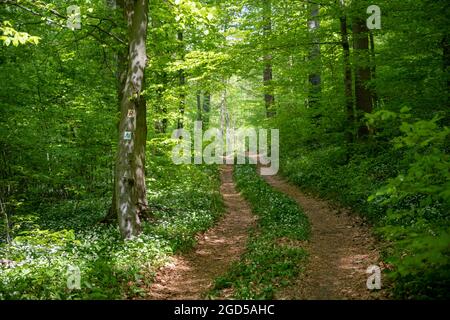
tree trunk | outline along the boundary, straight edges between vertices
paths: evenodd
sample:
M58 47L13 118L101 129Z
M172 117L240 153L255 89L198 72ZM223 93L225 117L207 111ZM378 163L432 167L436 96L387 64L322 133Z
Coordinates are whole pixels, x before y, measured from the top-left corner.
M345 103L346 117L347 121L346 132L346 140L349 144L353 143L354 137L354 123L355 119L354 115L353 96L353 90L352 85L353 83L351 66L350 61L350 47L348 37L347 18L344 12L340 18L340 23L341 37L343 52L344 76L344 83ZM343 1L341 1L342 7L343 5Z
M203 96L203 103L202 108L203 110L202 115L202 119L204 123L204 128L207 128L209 123L209 116L211 101L211 96L210 92L205 92Z
M120 114L121 107L127 75L128 67L128 52L129 50L127 46L122 45L117 49L116 60L116 65L117 69L116 74L117 104L117 110ZM116 204L116 192L115 192L117 183L116 179L116 175L114 174L113 188L112 197L112 202L110 207L106 216L102 221L108 223L116 221L118 214ZM125 5L124 0L119 0L115 1L109 1L108 4L112 10L116 10L118 8L122 13L126 21L125 25L126 25L128 29L131 24L131 16L126 14L125 9ZM120 118L117 122L117 130L119 130ZM115 164L113 170L115 173Z
M158 115L154 122L154 128L156 133L166 133L168 121L167 116L167 108L164 103L164 92L167 87L167 72L163 70L156 69L154 75L156 82L160 85L156 90L156 99L154 108L157 115ZM152 29L156 29L161 26L161 22L158 14L155 13L150 17ZM163 49L162 50L159 46L155 46L153 52L150 53L155 57L162 57L167 56L167 52ZM158 43L159 39L158 35L154 32L153 35L152 40L154 44ZM149 13L152 13L151 9Z
M310 3L310 19L308 22L308 29L312 36L311 37L313 43L309 55L309 60L312 65L312 71L309 75L309 82L310 86L309 95L308 99L310 107L314 107L319 102L321 89L321 76L320 71L318 66L320 63L320 46L318 37L317 33L319 29L320 25L318 15L319 17L319 5L316 3Z
M224 89L222 92L222 96L220 104L220 131L223 137L225 136L226 132L226 130L229 126L229 117L227 107L227 88L228 80L224 79L223 81L224 85Z
M370 58L371 78L372 81L376 79L376 57L375 48L374 35L372 31L369 32L370 49L370 53L371 57ZM372 101L372 105L376 107L378 99L376 88L375 86L372 86L371 91Z
M128 26L129 49L128 56L128 69L120 109L119 139L116 162L115 210L118 214L119 228L123 237L127 239L140 234L140 222L139 213L146 207L145 186L145 146L147 130L146 125L146 100L141 94L144 88L145 82L144 73L147 59L146 52L146 43L148 19L148 0L136 0L132 2L127 2L125 6L125 13L127 20L132 22Z
M446 77L447 91L447 95L449 99L450 83L449 69L450 67L450 51L449 36L447 33L442 40L443 58L443 68L444 74Z
M358 131L358 137L361 138L366 137L370 134L368 127L361 123L365 113L372 113L372 97L370 89L368 87L368 81L370 81L369 50L369 42L368 31L365 20L359 18L355 18L352 23L353 39L353 44L356 61L355 62L355 91L357 119L360 124Z
M185 103L185 95L184 90L185 90L184 86L186 81L185 80L185 74L183 69L182 69L180 70L179 71L179 84L180 88L179 117L177 125L177 128L180 129L184 127L184 123ZM180 46L181 58L184 59L184 51L183 36L183 32L179 31L177 35L178 40Z
M276 113L274 109L275 98L273 92L272 84L273 76L271 60L272 60L272 55L265 49L264 62L263 80L264 92L264 97L266 113L266 117L273 117ZM272 29L272 25L271 10L272 12L271 0L264 0L263 7L263 26L264 40L267 47L269 47L270 37Z
M163 102L164 94L164 90L167 86L167 75L164 71L161 76L158 76L158 83L162 84L162 87L159 87L156 91L156 103L155 110L158 115L158 119L154 122L155 130L158 133L166 133L168 121L167 116L167 109L164 105L164 100ZM162 114L162 119L161 117Z
M196 95L197 109L197 121L202 121L202 112L201 95L201 91L199 90Z

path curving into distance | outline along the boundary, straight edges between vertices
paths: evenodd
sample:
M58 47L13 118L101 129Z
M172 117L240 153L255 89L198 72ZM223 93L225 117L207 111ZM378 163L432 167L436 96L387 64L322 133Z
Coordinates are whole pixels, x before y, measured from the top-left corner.
M303 209L310 221L312 229L310 239L306 245L306 249L309 254L309 260L305 271L292 283L278 292L276 299L297 299L320 300L349 299L384 299L384 290L372 291L367 289L366 282L369 275L365 272L370 265L379 265L379 253L374 239L371 235L369 227L356 215L351 215L339 208L335 208L325 201L305 194L296 186L289 183L280 176L262 176L273 188L286 194L295 200Z
M273 188L286 194L295 200L304 210L310 221L312 230L310 240L302 244L310 256L305 270L288 286L280 289L276 294L275 299L306 299L310 300L349 299L385 299L385 291L371 291L366 288L367 268L372 265L379 265L379 253L375 239L371 235L370 229L360 218L317 198L305 194L297 187L278 176L262 176ZM172 257L170 262L160 269L148 291L148 299L167 300L202 299L204 293L210 289L215 278L225 273L233 261L237 261L245 250L249 229L255 225L256 219L248 204L236 189L233 179L233 165L222 165L221 170L221 191L226 209L225 214L215 226L201 235L197 245L192 251Z

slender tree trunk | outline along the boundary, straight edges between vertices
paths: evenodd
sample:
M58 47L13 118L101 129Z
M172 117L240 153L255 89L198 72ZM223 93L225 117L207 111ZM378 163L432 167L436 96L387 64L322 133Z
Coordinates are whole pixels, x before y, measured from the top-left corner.
M207 128L209 123L209 116L211 101L211 96L210 92L205 92L203 96L203 103L202 108L203 110L202 115L202 119L204 123L204 128Z
M344 12L340 18L340 23L341 37L343 53L344 75L344 83L345 103L346 117L347 121L346 132L346 140L349 144L353 143L354 137L354 123L355 119L354 115L353 94L353 89L352 87L353 83L351 66L350 61L350 47L348 37L347 18ZM344 5L342 0L341 1L342 6Z
M2 201L1 196L0 198L0 212L2 213L5 220L4 224L5 226L6 242L7 244L11 244L10 225L10 224L7 211L6 210L5 206Z
M264 61L263 81L264 91L264 97L266 112L266 117L271 117L275 115L276 111L274 110L275 98L273 92L272 82L273 78L272 63L271 64L272 56L267 50L265 50ZM271 0L264 0L263 7L263 18L264 22L263 29L265 41L266 46L269 47L270 37L272 29L272 9Z
M129 49L128 56L128 69L124 87L120 110L119 138L116 163L115 209L118 214L119 228L123 237L127 239L140 233L140 221L139 214L146 205L145 196L145 159L146 125L146 99L141 95L145 84L144 73L147 59L146 52L146 44L148 20L148 0L136 0L131 2L126 1L125 10L127 20L132 22L128 26Z
M146 188L145 173L146 153L147 131L147 111L146 102L145 98L141 97L138 102L136 113L136 132L138 132L135 137L136 149L136 153L135 157L136 161L136 166L135 170L136 180L137 198L138 214L142 215L148 212L148 204ZM145 86L145 76L142 84L142 88L146 87Z
M271 88L270 88L273 77L272 68L272 66L270 62L266 62L263 74L263 79L265 90L264 98L266 111L266 114L268 118L273 117L276 113L274 109L273 111L275 100L275 98L272 92L273 92ZM264 57L266 61L270 61L272 56L268 55Z
M184 92L185 88L184 88L186 80L185 79L185 75L184 70L179 70L179 78L180 94L179 117L177 125L177 128L180 129L184 127L185 101L186 97ZM179 31L177 35L177 38L179 42L180 46L181 58L184 59L184 51L183 36L183 32Z
M229 117L227 107L227 88L228 80L224 80L224 89L222 92L222 96L220 106L220 130L222 134L222 136L225 136L226 130L228 128L229 122Z
M447 98L449 98L450 88L450 78L449 74L450 64L450 46L449 39L450 37L447 33L442 40L443 58L443 67L444 75L446 75L447 93Z
M120 113L123 97L127 74L128 68L128 47L125 45L121 45L118 49L116 55L116 65L117 69L116 74L117 104L117 112ZM116 220L118 215L116 204L116 194L115 190L117 186L116 174L113 174L113 183L112 202L109 210L106 216L102 221L108 223ZM108 2L109 7L113 10L120 10L126 20L125 27L128 28L131 26L131 15L127 15L125 11L125 0L112 0ZM120 118L117 122L117 130L119 130ZM112 169L115 173L115 164Z
M158 119L154 122L155 130L158 133L166 133L168 120L167 117L167 109L164 105L163 98L164 93L164 89L167 85L167 76L165 72L164 72L162 76L158 77L158 83L162 84L162 87L158 88L156 94L156 103L155 110L158 115Z
M375 44L374 35L372 31L370 31L369 34L370 49L370 53L371 57L370 56L371 79L373 82L376 78L376 61ZM371 88L372 104L374 106L378 105L377 104L378 99L376 87L373 84Z
M319 5L316 3L310 3L310 19L308 22L308 27L311 37L313 44L310 50L309 56L309 60L312 65L312 71L309 75L309 82L310 86L309 95L309 106L312 107L318 104L320 98L321 86L321 76L319 68L320 62L320 48L319 39L317 33L319 30L320 25L318 15L319 17Z
M357 119L360 124L363 118L365 113L371 113L373 108L371 91L368 86L368 82L370 81L371 75L369 63L369 42L368 31L365 20L359 18L355 18L352 24L354 53L356 58L355 65L355 91ZM361 123L358 130L358 137L361 138L366 137L370 134L368 127Z
M196 95L197 109L197 121L202 121L202 112L201 95L201 91L199 90Z
M155 112L158 116L154 123L154 128L156 133L166 133L167 125L168 121L167 116L167 109L164 104L164 92L167 85L167 75L166 71L162 70L155 70L154 78L155 77L157 82L160 86L156 90L156 99L154 108ZM150 17L152 29L158 29L161 25L160 19L157 14L153 14L154 15ZM167 56L167 52L156 45L152 54L156 57L162 57ZM158 43L159 38L155 32L152 38L153 43ZM149 13L152 13L151 9Z

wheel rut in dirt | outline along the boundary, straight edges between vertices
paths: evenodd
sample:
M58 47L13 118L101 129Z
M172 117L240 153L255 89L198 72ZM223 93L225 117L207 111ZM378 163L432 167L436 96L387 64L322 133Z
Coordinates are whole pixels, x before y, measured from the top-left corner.
M361 218L346 211L341 208L335 208L325 201L305 194L297 187L289 183L279 176L263 176L266 181L277 190L286 194L295 200L303 209L311 222L311 236L305 248L309 254L309 261L304 272L292 283L287 287L279 291L276 298L280 299L383 299L383 291L371 291L367 289L366 282L369 275L365 272L370 265L379 265L379 253L374 239L371 235L370 229Z
M230 264L240 258L241 254L245 251L249 228L254 226L256 219L247 203L236 189L233 179L233 166L224 164L221 168L221 184L220 191L223 196L226 212L217 225L200 235L198 243L194 249L190 252L172 257L170 262L159 270L149 290L147 299L170 300L201 299L203 294L210 288L215 278L225 273Z

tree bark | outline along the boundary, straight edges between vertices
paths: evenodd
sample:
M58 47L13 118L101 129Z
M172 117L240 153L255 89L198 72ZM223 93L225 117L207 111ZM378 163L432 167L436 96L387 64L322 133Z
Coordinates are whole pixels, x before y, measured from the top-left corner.
M450 37L447 33L443 38L442 42L443 56L443 67L444 75L446 75L447 95L448 99L449 98L450 86L450 78L449 74L450 62L450 46L449 39Z
M264 91L264 99L265 103L266 115L268 118L272 117L277 113L274 109L275 99L273 92L272 83L273 78L272 63L271 64L272 56L270 53L265 50L264 61L263 81ZM263 7L263 26L264 40L267 47L270 47L270 37L272 29L272 19L271 17L272 13L272 9L271 0L264 0Z
M201 91L197 91L196 97L197 107L197 121L202 121L202 112L201 95Z
M117 110L120 114L121 104L123 97L127 74L128 68L128 53L129 49L126 45L122 45L117 49L116 60L116 65L117 69L116 74L117 104ZM113 183L112 202L107 214L102 221L108 223L116 221L118 214L116 204L116 192L115 192L117 183L116 178L116 174L114 174ZM126 14L125 9L125 0L118 0L116 1L108 1L109 7L113 10L119 9L127 22L123 24L126 26L127 30L131 24L131 16ZM120 118L117 122L117 130L119 130ZM115 173L115 164L112 169Z
M125 13L127 20L132 22L128 26L129 49L128 54L128 68L120 109L119 139L116 162L115 195L115 209L118 215L119 228L122 235L126 240L140 233L140 212L146 209L145 164L145 146L147 130L146 123L146 99L141 95L145 84L145 68L147 60L146 45L148 18L148 0L125 1Z
M156 94L157 98L156 99L156 104L155 109L156 112L159 116L157 120L156 120L154 124L155 130L158 133L166 133L168 121L167 116L167 109L164 105L163 96L164 98L164 89L167 85L167 74L163 71L162 75L158 76L158 83L162 84L162 87L158 88ZM160 118L161 116L162 114L162 118Z
M347 123L346 128L346 140L349 144L353 143L354 137L354 123L355 119L354 115L353 94L353 87L352 89L353 82L351 66L350 61L350 46L348 38L347 19L344 11L340 18L340 23L341 37L343 53L344 75L344 84L345 106ZM343 5L343 1L341 1L342 7Z
M163 69L158 69L157 67L154 71L155 82L160 85L156 90L156 99L154 108L155 112L158 116L154 123L154 128L156 133L166 133L168 121L167 116L167 108L164 104L164 92L168 82L167 77L167 72ZM154 14L150 17L152 29L156 29L161 26L161 22L160 18L157 13L153 13ZM167 52L159 46L154 46L154 50L150 53L155 57L163 57L167 56ZM160 40L157 33L153 33L152 41L155 45ZM150 8L150 14L152 12ZM161 61L159 64L163 64Z
M367 113L371 113L373 108L372 103L372 97L370 89L368 87L368 82L371 78L371 73L369 64L369 42L368 31L365 20L359 18L355 18L352 23L353 39L353 44L356 61L355 62L355 96L357 119L360 124L366 112ZM358 137L361 138L367 137L370 133L369 128L361 123L358 129Z
M308 99L310 108L318 104L320 98L321 86L321 76L319 68L316 65L318 64L320 57L320 48L319 39L317 33L319 29L320 25L318 15L319 17L319 5L315 3L310 3L310 19L308 22L308 29L312 36L311 36L313 44L310 50L309 57L309 61L311 62L313 71L309 75L309 82L310 86L309 95Z
M374 35L372 31L369 32L370 52L370 63L371 79L373 82L376 78L376 61L375 44ZM372 104L374 106L378 105L377 104L378 99L376 87L373 84L371 88Z
M185 88L184 88L186 80L185 79L185 74L183 69L182 69L180 70L179 71L179 79L180 93L179 112L179 116L177 126L178 129L182 129L184 126L185 100L185 94L184 92ZM180 31L177 34L177 38L179 42L180 46L181 58L184 59L184 50L183 37L183 33L184 32Z
M202 119L204 123L204 128L207 128L209 123L209 116L211 101L211 96L210 92L205 92L203 96L203 103L202 108L203 110L202 115Z
M220 105L220 131L223 137L224 137L226 133L226 129L229 128L229 116L227 108L228 107L227 102L227 89L228 81L229 80L225 79L223 80L224 86L224 90L223 88L222 95Z

